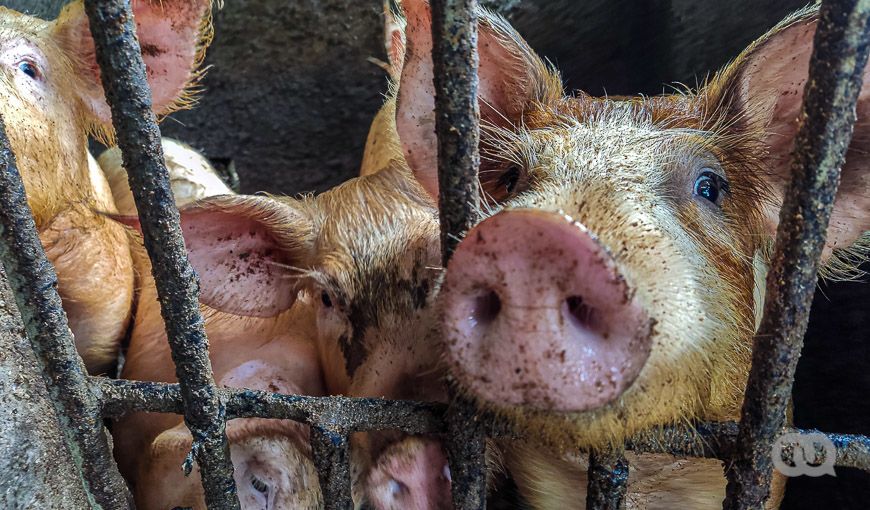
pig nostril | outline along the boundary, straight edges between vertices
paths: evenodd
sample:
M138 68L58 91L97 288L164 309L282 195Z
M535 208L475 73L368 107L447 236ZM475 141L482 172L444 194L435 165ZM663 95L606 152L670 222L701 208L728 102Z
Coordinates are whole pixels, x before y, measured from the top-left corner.
M568 315L581 326L587 329L594 330L596 322L596 315L595 310L586 304L585 304L581 296L571 296L565 299L565 307Z
M487 325L493 322L498 315L501 309L501 300L495 291L490 291L487 293L475 298L471 312L470 320L473 325Z

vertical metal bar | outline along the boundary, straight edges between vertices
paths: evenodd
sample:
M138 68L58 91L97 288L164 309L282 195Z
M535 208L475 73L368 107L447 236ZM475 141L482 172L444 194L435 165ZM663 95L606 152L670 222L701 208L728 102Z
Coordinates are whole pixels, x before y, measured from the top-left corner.
M431 0L436 126L438 147L439 203L441 226L442 260L445 267L463 234L474 224L479 210L478 152L479 132L477 28L477 0ZM485 436L471 403L451 392L452 402L447 414L448 425L447 450L453 483L452 494L454 505L458 510L485 509L486 502Z
M353 509L349 455L350 451L348 435L341 431L332 429L328 427L315 425L310 427L310 442L315 465L318 472L325 510L349 510Z
M622 451L609 450L591 452L589 458L588 481L586 501L586 510L620 510L625 508L625 498L627 490L629 471L629 466Z
M66 437L72 456L93 499L92 503L106 509L123 509L131 507L133 500L113 461L102 421L100 403L90 390L84 365L77 352L57 288L57 276L42 247L13 153L6 134L4 121L0 117L0 256L24 323L26 333L41 365L42 373Z
M764 317L755 341L751 368L733 464L729 468L725 510L760 509L769 495L772 472L772 445L784 424L786 408L790 398L795 369L801 348L817 279L818 262L823 249L833 203L839 183L840 169L851 138L856 115L856 104L868 55L870 0L826 0L822 5L811 58L799 131L796 139L791 168L793 176L782 208L772 269L768 275Z
M479 193L478 170L480 161L478 148L479 134L478 78L477 31L477 0L432 0L431 4L432 14L433 52L436 120L435 124L438 141L439 202L442 230L441 234L443 261L445 267L463 234L474 225L478 211Z
M192 457L199 463L207 506L211 509L239 509L226 434L225 407L218 397L208 353L208 343L198 301L199 290L198 279L189 262L181 233L179 216L171 191L145 71L129 0L85 0L85 8L89 19L103 84L117 136L141 223L145 246L151 259L153 274L184 404L185 422L193 437Z

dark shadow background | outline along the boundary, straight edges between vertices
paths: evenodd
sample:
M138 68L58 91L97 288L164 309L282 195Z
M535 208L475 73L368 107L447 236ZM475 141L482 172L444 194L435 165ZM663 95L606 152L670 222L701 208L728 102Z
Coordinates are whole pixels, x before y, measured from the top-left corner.
M385 73L365 59L372 56L383 59L381 0L226 0L224 9L215 15L216 38L205 62L212 67L204 81L206 91L197 109L175 114L163 124L163 132L192 144L223 168L231 164L238 172L242 192L268 191L289 194L324 190L356 174L369 122L380 105L386 82ZM506 15L536 50L559 66L569 88L596 94L658 94L670 89L664 84L679 82L693 86L721 66L788 13L808 3L804 0L492 0L482 2ZM866 346L870 301L870 286L857 283L821 284L815 300L805 350L798 367L794 397L796 426L834 432L870 434L870 347ZM790 479L784 509L865 509L870 501L870 474L839 468L837 477ZM15 0L0 3L52 18L62 1Z

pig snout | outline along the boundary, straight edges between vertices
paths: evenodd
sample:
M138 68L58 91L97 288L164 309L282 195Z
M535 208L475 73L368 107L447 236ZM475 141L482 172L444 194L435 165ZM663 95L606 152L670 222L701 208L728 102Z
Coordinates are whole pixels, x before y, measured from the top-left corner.
M446 510L452 509L451 478L446 456L439 441L414 437L410 437L392 445L383 452L369 474L366 486L367 507L376 510Z
M444 321L448 360L456 378L472 394L492 403L522 406L540 410L576 412L599 408L621 395L637 377L651 353L653 322L636 298L608 252L586 228L565 215L529 209L519 209L500 212L471 229L450 262L443 290Z

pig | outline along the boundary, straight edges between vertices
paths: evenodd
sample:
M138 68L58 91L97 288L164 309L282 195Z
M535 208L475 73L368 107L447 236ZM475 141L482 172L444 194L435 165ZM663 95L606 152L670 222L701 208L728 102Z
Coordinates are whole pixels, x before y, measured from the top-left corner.
M818 14L817 7L808 7L786 18L696 91L658 97L596 98L581 92L567 96L556 69L542 61L505 20L481 9L479 27L482 202L479 222L467 232L452 258L436 299L446 365L461 392L522 436L548 447L551 452L523 442L504 443L505 463L532 508L576 507L585 497L584 466L561 453L622 444L630 435L671 424L738 419L750 364L752 343L764 297L764 282L784 192ZM403 63L392 106L403 163L434 201L438 194L430 9L424 0L404 0L406 24L400 52ZM721 463L704 459L674 459L669 456L630 456L633 468L628 500L629 508L712 508L721 506L725 483ZM823 263L828 276L849 275L867 248L870 175L863 171L870 89L861 93L855 137L847 157L827 239ZM775 509L782 495L782 479L777 479L767 506Z
M167 137L162 137L161 143L172 190L176 205L180 207L210 196L234 194L232 190L225 184L211 164L202 154L183 142ZM117 213L123 216L131 216L136 214L135 203L129 186L127 173L123 166L121 153L119 147L112 147L103 152L97 160L99 167L106 177Z
M182 227L191 262L201 278L201 299L215 377L223 385L307 395L340 395L445 401L446 397L429 298L439 271L438 213L425 193L403 167L389 166L370 175L357 178L315 197L214 196L181 209ZM305 427L281 420L234 420L227 424L236 476L244 508L317 508L321 503ZM450 500L449 471L441 443L433 438L405 436L389 431L356 435L351 439L355 504L376 508L447 508ZM203 504L199 483L184 480L179 468L192 440L180 417L137 413L118 421L114 430L116 459L133 487L138 506L148 509ZM175 377L152 283L147 279L140 296L123 378L173 383ZM139 274L148 274L145 260Z
M78 348L90 373L103 373L112 368L119 342L128 329L134 295L134 270L127 235L123 227L102 216L98 211L116 212L105 177L96 170L87 151L88 134L109 141L112 136L110 112L104 98L87 19L81 0L68 4L55 21L43 21L0 7L0 46L3 66L0 87L0 109L42 242L58 276L58 288ZM134 1L138 36L143 47L155 112L163 116L191 102L190 89L200 74L196 71L210 36L210 0L184 1Z

